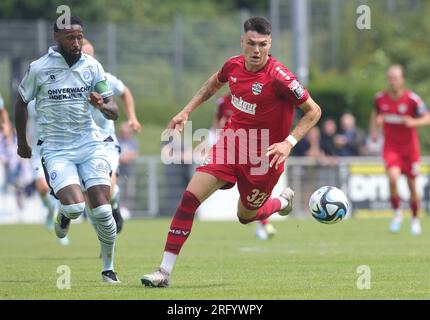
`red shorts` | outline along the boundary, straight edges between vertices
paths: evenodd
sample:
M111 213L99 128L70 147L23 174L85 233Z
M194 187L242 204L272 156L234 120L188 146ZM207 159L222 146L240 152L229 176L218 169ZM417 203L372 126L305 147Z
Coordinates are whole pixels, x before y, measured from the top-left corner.
M415 152L405 153L407 152L399 152L394 150L384 149L383 156L385 163L386 168L396 167L400 168L402 173L409 177L416 177L419 173L419 162L420 158L419 153Z
M245 164L226 162L226 156L224 156L224 162L220 161L217 161L216 154L213 147L210 154L210 155L205 163L198 167L195 171L204 172L216 177L227 182L221 189L227 189L231 188L237 183L238 190L240 195L240 199L245 208L249 210L256 210L263 206L266 201L268 200L284 169L284 163L277 169L274 168L260 169L260 165L245 163ZM239 162L237 157L235 162Z

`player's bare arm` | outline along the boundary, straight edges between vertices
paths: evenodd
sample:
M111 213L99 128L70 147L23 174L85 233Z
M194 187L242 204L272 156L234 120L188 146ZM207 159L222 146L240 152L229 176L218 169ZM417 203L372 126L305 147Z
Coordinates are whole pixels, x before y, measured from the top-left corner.
M31 158L32 150L28 143L27 138L26 132L28 116L27 103L24 102L20 95L18 95L17 100L15 106L15 121L17 136L17 144L18 148L17 151L18 155L23 158Z
M124 92L121 98L122 101L127 115L128 123L134 132L140 132L141 128L141 125L137 118L135 110L135 105L134 98L130 90L126 85L124 88Z
M91 93L88 99L91 104L102 112L105 117L110 120L117 120L119 115L119 112L118 107L114 100L112 96L111 97L103 98L99 93L95 92L91 92Z
M370 132L370 136L372 140L373 141L377 141L378 137L378 133L382 125L384 120L383 115L379 115L375 110L372 110L370 120L369 126Z
M293 138L297 141L301 140L307 133L319 120L321 116L321 109L317 103L310 97L303 103L299 107L304 113L304 114L290 134ZM284 162L289 155L291 151L294 146L289 137L287 139L282 142L274 144L268 147L267 157L268 156L274 155L270 163L271 168L274 164L276 169Z
M426 126L430 125L430 114L428 111L421 116L417 118L416 118L409 116L404 116L404 122L407 127L412 128Z
M224 84L218 80L216 72L207 80L190 101L184 108L181 112L176 115L170 122L167 128L170 129L175 129L182 133L184 124L187 120L190 113L195 109L214 95Z

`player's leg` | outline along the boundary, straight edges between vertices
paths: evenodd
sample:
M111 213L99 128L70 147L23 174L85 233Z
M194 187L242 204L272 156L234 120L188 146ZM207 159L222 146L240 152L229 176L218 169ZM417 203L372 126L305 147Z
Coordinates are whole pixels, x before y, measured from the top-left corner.
M55 193L60 202L60 207L55 222L55 231L58 238L66 238L70 225L71 220L77 219L83 212L85 208L85 202L79 184L70 184L63 187Z
M183 194L181 201L173 218L169 230L161 264L158 270L150 274L144 275L141 279L142 284L146 286L161 287L168 286L170 281L170 274L172 273L174 265L182 247L189 236L191 231L195 213L200 205L204 201L217 190L224 186L227 182L217 177L206 172L202 172L196 171Z
M95 185L88 188L87 191L91 207L90 213L93 224L100 242L102 263L102 280L109 283L118 283L120 282L114 270L114 256L116 233L116 225L112 215L112 209L109 200L110 190L110 186L106 185Z
M259 221L258 222L256 226L255 233L255 234L258 239L263 240L269 239L274 237L275 236L277 231L276 230L274 226L270 223L268 219L264 219Z
M238 211L237 213L239 221L244 225L253 221L259 221L268 219L273 214L277 212L282 216L286 216L292 211L293 207L294 191L290 188L286 188L279 196L270 198L269 197L278 180L282 173L282 169L277 171L273 170L269 171L267 174L259 176L251 176L248 169L245 166L240 167L241 172L237 181L240 198L238 202Z
M102 263L102 281L110 283L118 283L120 282L114 270L114 254L116 235L116 225L112 215L112 210L109 199L110 197L110 192L111 178L110 180L111 167L106 154L105 148L101 145L96 145L91 153L86 153L87 157L78 167L80 176L87 193L91 208L90 209L89 215L97 234L100 243Z
M50 190L48 185L44 176L36 177L35 184L36 188L44 206L48 209L48 213L45 220L45 227L50 230L52 230L54 226L54 215L58 209L58 201L50 194Z
M400 197L398 191L397 183L399 178L401 174L401 170L399 166L391 166L387 168L387 174L389 182L390 198L392 208L394 212L394 216L390 224L390 231L395 233L400 231L401 226L403 218L402 213L400 206Z
M57 237L62 238L66 237L70 226L70 221L78 218L83 213L85 206L84 199L80 187L79 177L76 165L66 157L57 155L54 153L47 153L45 158L42 159L42 165L48 185L60 202L59 211L55 220L55 224L54 226Z
M420 221L418 216L419 204L419 197L416 186L416 181L415 176L409 176L408 174L407 179L408 185L410 193L410 207L412 214L410 226L410 233L413 235L420 235L422 232Z
M114 169L111 175L111 184L110 201L110 205L111 203L113 217L116 223L117 229L117 233L120 233L122 229L124 221L120 211L119 198L120 200L120 189L118 185L117 184L117 177Z

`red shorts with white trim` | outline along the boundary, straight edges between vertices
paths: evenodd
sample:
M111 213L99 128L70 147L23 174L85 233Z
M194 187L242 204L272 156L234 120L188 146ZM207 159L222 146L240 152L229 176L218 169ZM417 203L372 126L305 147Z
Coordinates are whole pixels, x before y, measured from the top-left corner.
M227 189L231 188L237 183L238 190L240 195L240 199L245 208L249 210L256 210L263 206L271 194L273 189L277 183L284 169L284 163L277 169L268 167L261 164L257 165L249 163L249 155L247 161L238 161L238 157L233 161L228 161L226 153L220 157L216 158L215 148L212 148L209 156L205 162L195 170L199 172L204 172L216 177L227 182L221 189Z
M386 168L388 169L392 167L399 167L402 173L409 177L416 177L419 173L419 162L420 158L419 153L415 152L405 153L407 152L400 152L388 149L384 149L383 156L385 163Z

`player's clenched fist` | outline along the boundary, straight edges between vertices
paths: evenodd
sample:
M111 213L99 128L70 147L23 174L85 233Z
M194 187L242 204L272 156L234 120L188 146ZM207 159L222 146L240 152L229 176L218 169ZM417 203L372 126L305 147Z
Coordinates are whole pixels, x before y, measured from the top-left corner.
M99 109L103 107L104 102L102 96L96 92L91 92L89 97L88 98L88 102L89 100L90 104Z
M18 144L17 153L20 157L25 158L31 158L32 154L32 150L31 147L27 144Z
M180 131L178 132L182 132L184 125L185 122L187 121L189 113L185 111L182 111L174 117L170 122L168 125L167 129L174 129Z

